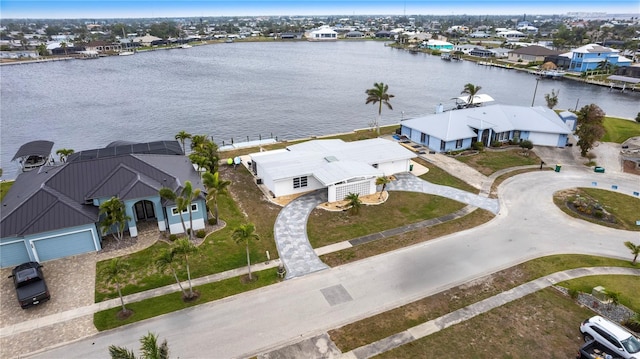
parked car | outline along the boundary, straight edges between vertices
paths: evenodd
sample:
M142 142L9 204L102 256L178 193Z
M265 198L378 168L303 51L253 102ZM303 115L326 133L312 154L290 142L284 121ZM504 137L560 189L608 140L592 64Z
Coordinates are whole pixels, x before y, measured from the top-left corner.
M15 267L12 271L12 274L8 277L13 279L13 281L17 296L18 301L23 310L25 309L43 302L50 300L50 295L42 270L42 265L36 262L26 262Z
M617 324L600 316L594 316L584 321L580 326L580 330L584 337L586 343L594 340L606 347L620 357L626 359L640 359L640 339Z

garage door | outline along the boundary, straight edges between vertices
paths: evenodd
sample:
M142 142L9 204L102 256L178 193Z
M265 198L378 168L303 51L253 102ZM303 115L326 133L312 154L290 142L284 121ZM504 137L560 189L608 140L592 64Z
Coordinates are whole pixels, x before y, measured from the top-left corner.
M57 236L31 240L31 242L34 246L35 255L38 261L44 261L95 251L96 251L93 239L93 233L90 229L69 234Z
M549 146L558 147L558 141L559 134L541 133L533 132L529 134L529 139L534 145L545 146Z
M22 263L30 261L26 246L24 241L20 240L15 242L5 243L0 244L0 268L15 266Z

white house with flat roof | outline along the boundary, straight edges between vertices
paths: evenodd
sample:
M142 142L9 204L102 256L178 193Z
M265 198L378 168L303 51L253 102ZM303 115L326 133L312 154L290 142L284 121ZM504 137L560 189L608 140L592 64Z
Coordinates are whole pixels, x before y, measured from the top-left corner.
M289 146L285 149L250 154L250 169L257 178L257 182L265 185L274 197L279 197L327 188L329 202L341 201L350 193L368 195L376 192L375 178L409 171L411 159L417 157L414 153L396 142L379 138L346 143L338 139L314 140Z

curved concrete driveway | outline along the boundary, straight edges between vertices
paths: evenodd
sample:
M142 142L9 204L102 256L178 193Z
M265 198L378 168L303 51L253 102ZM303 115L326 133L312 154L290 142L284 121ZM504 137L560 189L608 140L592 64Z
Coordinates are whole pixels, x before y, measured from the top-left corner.
M573 218L560 211L553 203L551 195L556 190L580 186L592 186L595 181L598 187L610 189L615 184L620 192L629 194L640 191L638 176L600 173L564 169L560 173L545 171L524 174L508 179L499 188L501 203L499 214L491 221L481 226L359 261L318 272L303 277L155 318L87 338L36 356L42 358L60 357L75 358L108 358L107 347L112 344L134 348L140 347L137 339L151 331L168 340L172 352L184 358L203 357L221 358L248 357L319 335L329 330L439 292L530 259L550 254L581 253L630 259L630 254L622 242L640 240L640 232L622 231L600 226Z
M308 241L307 230L307 221L310 214L316 206L328 200L325 191L316 191L300 197L291 202L281 210L276 219L274 226L274 236L280 258L286 270L286 280L328 268L328 266L321 261Z

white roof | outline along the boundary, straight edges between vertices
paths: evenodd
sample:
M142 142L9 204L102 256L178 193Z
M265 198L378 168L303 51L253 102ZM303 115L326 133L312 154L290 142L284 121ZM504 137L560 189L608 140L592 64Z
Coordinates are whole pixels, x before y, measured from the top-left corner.
M452 46L453 44L446 41L430 39L427 42L428 45L437 46L445 46L450 45Z
M495 101L490 95L484 94L477 94L473 96L473 103L476 104L481 104L483 103ZM468 95L464 96L456 97L456 99L460 100L460 101L465 103L469 102L470 95Z
M569 129L555 112L545 107L528 107L501 105L496 105L449 111L433 115L402 121L403 125L446 141L475 137L476 135L473 129L491 129L497 133L516 130L544 133L569 134Z
M395 142L384 139L377 138L362 141L346 142L337 139L319 140L313 140L289 146L286 150L272 151L250 154L251 158L260 164L262 169L274 180L284 179L299 176L313 176L325 185L337 183L354 178L368 178L382 176L383 172L372 166L376 164L410 159L416 157L414 153Z

